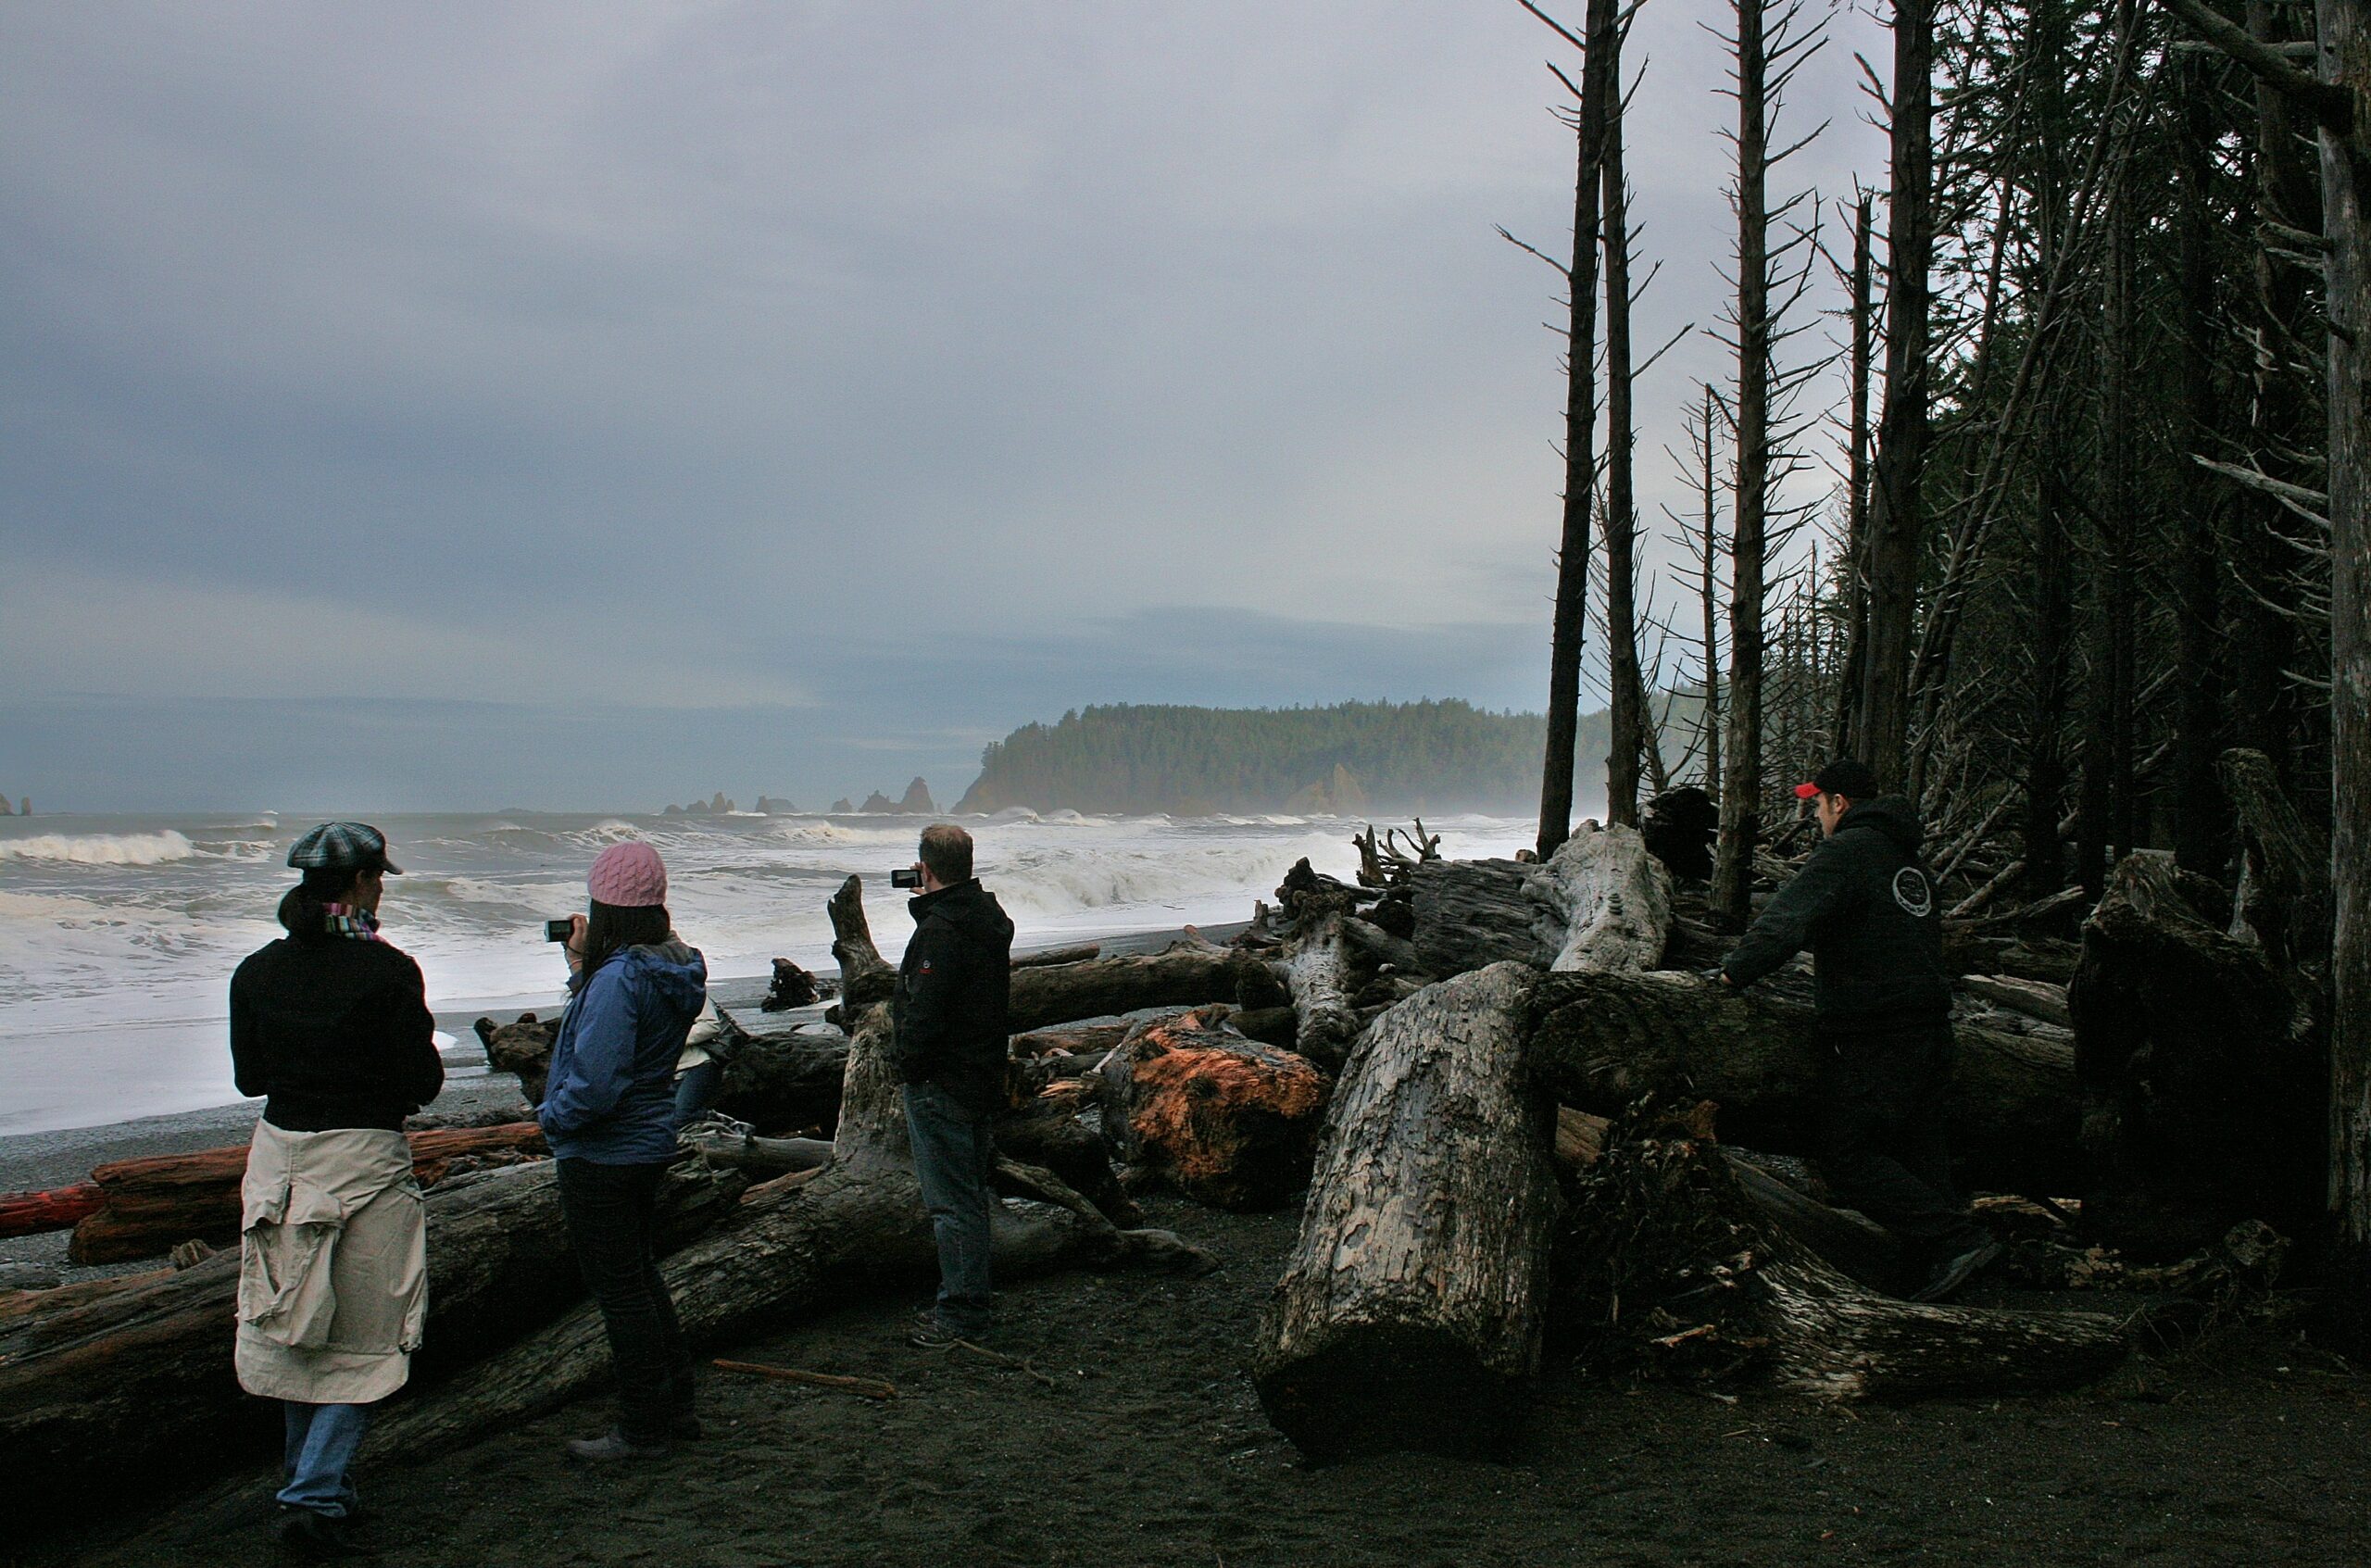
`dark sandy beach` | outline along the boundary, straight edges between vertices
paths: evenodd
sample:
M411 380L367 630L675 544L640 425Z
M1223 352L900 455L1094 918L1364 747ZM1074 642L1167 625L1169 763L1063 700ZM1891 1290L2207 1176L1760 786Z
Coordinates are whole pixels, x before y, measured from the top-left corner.
M1222 1565L1602 1563L1652 1565L1804 1562L2358 1564L2371 1560L2371 1380L2276 1330L2238 1326L2073 1394L1886 1407L1832 1407L1750 1393L1733 1402L1673 1386L1631 1386L1562 1369L1547 1380L1525 1449L1508 1464L1399 1455L1311 1470L1264 1422L1244 1373L1247 1346L1298 1215L1234 1216L1156 1198L1149 1216L1217 1251L1226 1266L1203 1280L1073 1273L1012 1284L995 1346L1044 1375L968 1354L909 1349L898 1333L921 1286L907 1282L734 1348L738 1359L893 1381L893 1403L718 1373L703 1389L709 1436L660 1464L589 1474L560 1460L559 1444L607 1419L595 1397L454 1452L366 1454L358 1474L388 1564L664 1564L668 1565L1033 1563ZM259 1468L191 1499L128 1496L121 1518L26 1562L241 1564L272 1562L268 1474Z

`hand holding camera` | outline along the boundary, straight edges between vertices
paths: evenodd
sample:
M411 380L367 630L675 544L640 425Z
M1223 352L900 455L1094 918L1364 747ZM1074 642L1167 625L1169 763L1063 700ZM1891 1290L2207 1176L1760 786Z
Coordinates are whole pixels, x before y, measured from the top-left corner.
M583 914L575 914L566 918L546 920L545 923L545 938L547 943L565 943L564 953L571 973L582 966L586 918Z
M918 863L912 866L895 869L891 873L890 880L892 888L916 890L922 888L922 866Z

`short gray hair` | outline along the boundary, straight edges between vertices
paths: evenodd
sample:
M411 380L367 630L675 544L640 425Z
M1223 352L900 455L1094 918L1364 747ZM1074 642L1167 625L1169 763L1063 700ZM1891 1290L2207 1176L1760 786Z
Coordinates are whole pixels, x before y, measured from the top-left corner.
M949 885L968 880L972 876L973 842L967 831L952 823L941 822L933 824L922 831L920 843L920 859L940 884Z

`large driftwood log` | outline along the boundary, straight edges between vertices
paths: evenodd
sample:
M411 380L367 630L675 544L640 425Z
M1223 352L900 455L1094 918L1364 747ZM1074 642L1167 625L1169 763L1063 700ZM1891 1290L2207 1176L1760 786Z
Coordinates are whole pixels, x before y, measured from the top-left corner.
M1515 1434L1540 1349L1550 1222L1559 1203L1550 1159L1554 1107L1530 1091L1520 1056L1536 976L1524 966L1504 962L1433 986L1382 1014L1360 1042L1328 1113L1299 1236L1263 1319L1252 1366L1256 1387L1272 1422L1315 1459L1378 1449L1414 1447L1465 1452L1501 1449Z
M858 1016L864 1008L887 999L895 989L896 971L878 953L861 901L862 886L860 876L849 875L827 903L827 913L834 934L831 950L841 971L842 984L838 1008L844 1022Z
M2241 873L2235 896L2230 935L2260 946L2276 969L2296 964L2318 967L2326 962L2331 938L2332 906L2328 845L2319 831L2307 824L2281 790L2273 763L2262 751L2235 747L2223 753L2215 770L2232 808L2241 844Z
M1724 1138L1782 1154L1805 1153L1816 1118L1820 1042L1810 1008L1751 990L1739 994L1679 972L1637 974L1561 973L1544 977L1529 1059L1542 1086L1562 1102L1602 1115L1614 1115L1643 1094L1716 1101ZM1950 1135L1953 1157L1966 1185L2051 1197L2078 1189L2081 1183L2073 1051L2057 1041L1962 1025L1955 1030L1958 1050Z
M1236 1000L1257 961L1241 952L1189 940L1159 954L1117 956L1014 970L1010 979L1010 1028L1018 1033L1066 1022L1160 1007L1187 1008L1205 1003Z
M2127 1348L2119 1321L2095 1313L2016 1311L1913 1304L1865 1290L1755 1210L1717 1148L1688 1126L1636 1115L1616 1120L1602 1156L1577 1179L1559 1247L1558 1329L1601 1363L1640 1361L1723 1381L1767 1380L1785 1389L1838 1400L2071 1386L2100 1375L2122 1360Z
M1587 826L1569 838L1524 882L1525 896L1546 908L1550 928L1562 931L1550 966L1552 970L1633 972L1653 969L1660 963L1673 919L1672 874L1651 853L1637 830L1619 825L1592 830Z
M216 1246L235 1245L241 1227L240 1188L249 1150L244 1145L112 1162L96 1167L91 1175L104 1201L77 1223L68 1250L70 1262L88 1265L161 1256L182 1241L195 1239ZM433 1187L456 1160L469 1158L539 1156L547 1152L540 1129L531 1122L478 1129L440 1129L408 1134L416 1177L423 1187Z
M827 1133L836 1123L847 1049L847 1035L824 1025L753 1035L720 1010L724 1028L712 1051L725 1068L715 1108L766 1133L796 1132L812 1128ZM506 1025L482 1017L475 1025L493 1068L516 1073L530 1105L541 1104L558 1019L538 1021L531 1012Z
M1355 894L1316 872L1305 857L1291 869L1278 889L1281 907L1292 922L1292 932L1273 969L1285 986L1297 1015L1295 1044L1297 1053L1330 1072L1339 1068L1361 1025L1352 997L1357 985L1346 925L1351 915Z
M232 1368L238 1256L222 1252L194 1266L49 1292L0 1322L0 1513L31 1530L39 1521L61 1520L77 1499L119 1494L127 1474L151 1481L193 1477L277 1449L281 1424L269 1404L240 1393ZM561 1222L551 1165L543 1161L454 1177L427 1196L430 1311L414 1381L430 1384L557 1313L583 1292ZM660 1206L660 1246L671 1248L730 1212L742 1187L741 1178L686 1166L671 1173Z
M833 1161L818 1174L752 1195L732 1223L671 1256L662 1266L684 1331L697 1345L722 1340L868 1281L925 1278L936 1258L909 1156L897 1084L888 1063L889 1009L877 1006L858 1016L851 1040ZM588 1304L472 1368L470 1375L394 1411L374 1427L370 1442L382 1449L417 1454L475 1436L531 1412L566 1402L607 1374L608 1352L599 1313ZM1208 1260L1167 1232L1117 1230L1081 1198L1072 1207L1003 1202L994 1217L995 1266L1002 1276L1062 1264L1201 1266Z
M69 1228L105 1204L105 1194L95 1182L85 1181L64 1187L40 1191L0 1194L0 1239Z
M1109 1056L1100 1072L1104 1125L1121 1140L1123 1159L1160 1175L1196 1200L1232 1210L1253 1211L1276 1208L1299 1192L1308 1180L1330 1086L1324 1074L1305 1058L1258 1042L1192 1013L1142 1026Z
M2261 1219L2289 1234L2302 1234L2322 1216L2327 1093L2326 1040L2257 942L2231 935L2217 918L2220 889L2177 869L2170 855L2140 851L2121 862L2084 930L2082 958L2067 997L2076 1030L2083 1142L2096 1175L2083 1206L2086 1232L2147 1261L2174 1260L2209 1245L2241 1219Z
M1428 861L1412 872L1415 955L1426 971L1442 976L1507 960L1556 969L1645 970L1660 962L1674 919L1671 874L1633 828L1584 825L1542 866L1506 860Z

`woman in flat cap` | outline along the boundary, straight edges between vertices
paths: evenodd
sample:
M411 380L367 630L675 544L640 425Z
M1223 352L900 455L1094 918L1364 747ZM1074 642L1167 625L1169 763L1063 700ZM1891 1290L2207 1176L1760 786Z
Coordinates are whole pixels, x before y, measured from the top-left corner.
M278 909L286 935L245 960L231 981L231 1045L238 1090L267 1101L254 1135L243 1189L243 1234L235 1363L243 1388L283 1402L285 1425L281 1538L302 1555L329 1558L357 1554L357 1498L348 1472L374 1405L405 1384L426 1310L424 1210L402 1129L405 1116L436 1098L444 1078L419 965L379 935L377 914L385 877L396 874L383 834L367 824L339 822L314 827L293 848L288 862L303 873Z

